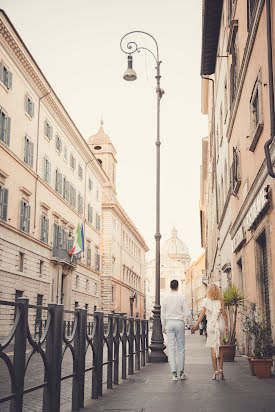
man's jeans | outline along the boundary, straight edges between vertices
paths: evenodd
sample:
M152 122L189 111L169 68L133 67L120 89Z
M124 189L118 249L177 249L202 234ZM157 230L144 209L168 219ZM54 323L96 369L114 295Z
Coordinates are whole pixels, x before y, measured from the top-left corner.
M173 372L177 371L176 358L176 344L177 342L178 354L178 366L179 371L184 371L185 353L185 324L183 320L166 320L166 331L168 339L169 359L171 370Z

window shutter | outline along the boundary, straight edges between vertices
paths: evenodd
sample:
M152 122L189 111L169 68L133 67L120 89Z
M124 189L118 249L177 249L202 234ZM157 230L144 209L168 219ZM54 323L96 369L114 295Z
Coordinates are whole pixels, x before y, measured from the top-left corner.
M6 142L5 142L9 147L10 143L10 130L11 118L9 117L5 118L7 119L6 132Z
M50 126L50 139L52 139L53 135L53 128L54 127Z
M11 89L12 89L12 73L10 70L8 73L8 88Z
M43 177L46 182L47 180L47 160L44 156L44 162L43 173Z
M0 77L2 83L4 79L3 74L4 68L3 59L0 63Z
M232 62L230 69L230 107L232 107L232 105L234 97L234 67Z
M3 217L3 220L7 220L7 216L8 202L8 190L9 189L5 188L3 190L3 215L2 213Z
M57 247L57 242L58 230L58 226L54 223L53 238L53 245L56 249Z
M40 230L41 228L40 235L40 240L43 241L44 241L44 217L42 214L40 217Z
M30 231L30 214L31 206L27 206L26 209L27 214L26 219L26 232L29 233Z
M29 142L29 164L32 168L33 166L33 160L34 146L33 142Z
M34 102L32 102L31 109L31 116L34 117Z
M28 97L29 96L25 95L25 112L28 113Z
M45 119L44 126L44 132L47 137L47 122Z
M49 220L47 217L45 220L45 224L44 228L45 232L45 242L48 243L48 239L49 225Z
M58 191L58 169L56 169L56 173L55 186L55 190Z
M22 199L20 202L20 230L24 230L24 202Z
M50 185L51 179L51 165L50 161L46 162L48 163L48 172L47 170L48 174L48 179L47 181Z

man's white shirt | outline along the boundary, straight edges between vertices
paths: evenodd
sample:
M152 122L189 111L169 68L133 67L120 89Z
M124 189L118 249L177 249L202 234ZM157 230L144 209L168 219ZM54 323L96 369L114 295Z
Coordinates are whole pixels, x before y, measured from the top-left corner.
M162 329L165 329L167 320L185 320L186 317L190 318L190 312L188 307L187 302L184 296L175 291L176 292L172 292L163 299L161 306L161 315Z

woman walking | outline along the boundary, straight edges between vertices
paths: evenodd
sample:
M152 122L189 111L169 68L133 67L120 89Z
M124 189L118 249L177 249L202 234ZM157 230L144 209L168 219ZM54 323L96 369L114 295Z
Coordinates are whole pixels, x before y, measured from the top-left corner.
M221 344L224 336L224 334L228 334L228 321L224 303L223 299L221 295L219 287L215 284L212 284L208 287L207 296L202 303L202 309L199 317L195 325L190 328L194 331L197 330L200 323L204 316L206 315L207 321L207 339L206 346L211 348L211 355L213 367L214 371L213 380L216 380L220 378L224 380L223 367L223 356L222 351L219 350ZM218 368L218 360L219 362L219 371Z

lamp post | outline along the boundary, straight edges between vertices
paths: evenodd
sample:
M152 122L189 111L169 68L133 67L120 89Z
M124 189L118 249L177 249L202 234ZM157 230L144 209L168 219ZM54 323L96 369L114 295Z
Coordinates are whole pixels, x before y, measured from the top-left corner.
M160 316L160 246L160 241L161 237L160 230L160 143L160 101L164 92L160 87L160 64L158 43L152 35L146 32L140 31L132 31L123 36L120 43L120 48L128 56L128 67L123 77L127 81L134 81L137 77L136 73L133 68L133 54L142 50L148 51L154 58L156 65L156 77L157 111L157 127L156 150L156 231L155 235L156 249L155 256L156 254L155 290L155 303L153 311L153 325L150 348L149 358L150 362L167 362L168 358L164 352L165 346L162 331ZM140 46L134 41L126 41L125 38L134 34L142 34L150 37L154 41L156 48L156 54L146 47Z

